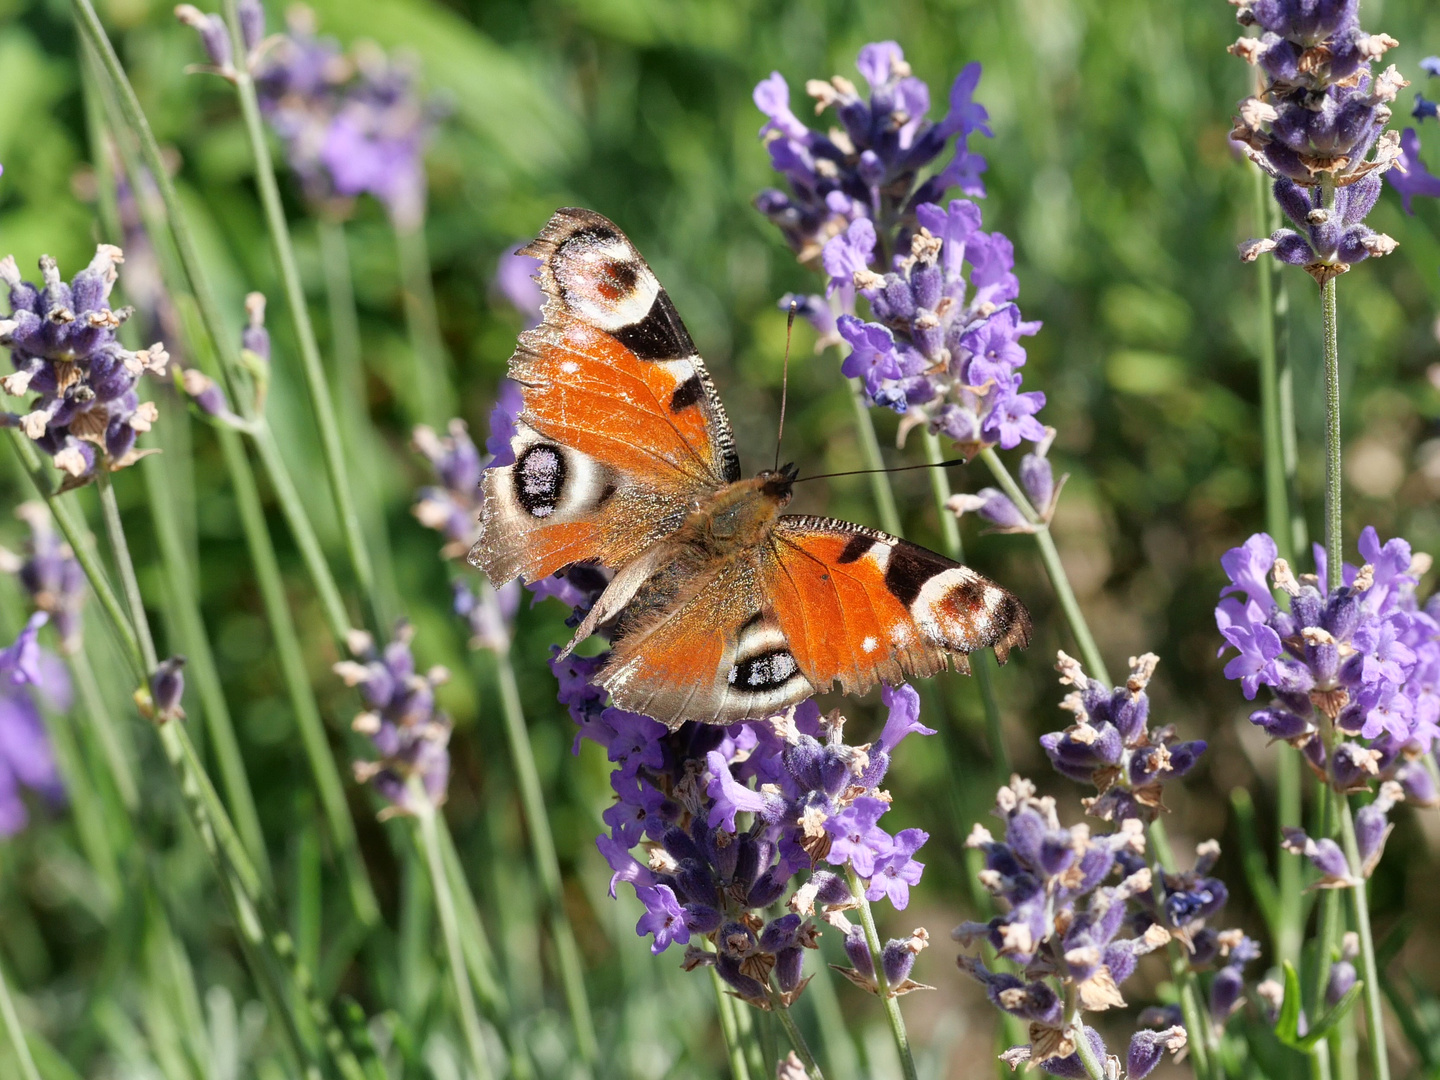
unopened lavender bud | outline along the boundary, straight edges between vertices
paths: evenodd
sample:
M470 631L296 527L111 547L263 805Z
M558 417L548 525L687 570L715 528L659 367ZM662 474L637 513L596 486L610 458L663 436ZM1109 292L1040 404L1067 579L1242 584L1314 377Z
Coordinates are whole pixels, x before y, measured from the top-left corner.
M1383 853L1385 843L1394 826L1388 820L1388 811L1405 797L1402 785L1392 780L1381 785L1380 793L1373 802L1356 812L1354 819L1357 846L1363 875L1369 878Z
M1210 997L1210 1013L1215 1023L1221 1024L1241 1005L1244 986L1243 972L1238 965L1227 965L1216 974L1211 986Z
M1330 772L1334 785L1338 791L1344 792L1367 786L1369 779L1378 775L1379 752L1352 742L1343 742L1336 747L1332 757Z
M263 41L265 28L265 12L260 0L238 0L237 11L242 40L247 51L253 51Z
M183 668L186 662L184 656L174 656L160 663L150 677L151 700L156 719L160 721L184 717L181 701L184 690Z
M196 369L184 369L181 379L184 391L200 411L209 416L219 418L230 415L230 411L222 389L216 382Z
M1339 1002L1357 981L1357 973L1355 967L1350 961L1341 959L1331 965L1326 987L1325 996L1327 1004L1333 1006Z
M268 365L271 358L271 346L269 334L265 327L266 300L263 294L255 291L246 295L245 306L249 321L242 335L242 347L250 352Z
M853 968L867 978L873 978L874 969L868 945L866 941L863 929L859 926L852 926L846 933L844 948Z
M1353 884L1349 867L1343 852L1335 842L1327 838L1316 841L1310 838L1300 829L1286 827L1282 844L1286 851L1306 857L1323 875L1317 887L1326 888L1347 887Z
M957 517L967 512L973 512L1000 529L1007 531L1029 531L1032 527L1012 501L996 488L984 488L975 495L955 495L945 504Z
M1129 1080L1143 1080L1158 1064L1166 1051L1177 1053L1185 1047L1188 1035L1182 1026L1176 1025L1162 1031L1140 1030L1133 1036L1128 1050L1126 1068Z
M206 54L217 68L225 69L230 66L232 57L228 30L222 18L218 15L206 15L191 4L179 4L173 11L178 20L196 30Z
M887 984L892 991L908 978L919 952L929 946L929 933L923 928L917 928L908 939L892 939L885 944L882 951L882 969L885 975Z
M1432 808L1440 804L1440 795L1437 791L1433 776L1420 760L1405 762L1396 772L1396 780L1401 784L1406 800L1414 806Z
M1047 458L1035 453L1023 456L1019 468L1021 483L1035 508L1043 517L1047 516L1051 501L1054 494L1054 480L1052 468Z

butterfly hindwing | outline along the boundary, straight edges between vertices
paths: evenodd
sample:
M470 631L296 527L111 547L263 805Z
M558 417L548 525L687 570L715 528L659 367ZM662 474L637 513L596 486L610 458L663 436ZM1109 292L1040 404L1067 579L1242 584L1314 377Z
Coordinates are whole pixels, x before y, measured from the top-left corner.
M815 689L804 676L773 611L768 608L759 549L717 565L683 557L647 582L613 629L613 653L599 677L617 705L674 725L686 720L726 723L772 715L815 694Z
M509 373L522 387L523 407L512 444L516 463L487 471L481 537L470 556L497 584L521 574L533 581L576 561L619 566L676 529L697 497L739 478L739 466L727 417L709 375L671 301L642 257L619 229L602 216L586 210L558 210L537 239L521 252L541 259L538 279L547 296L542 325L522 334Z
M1011 648L1028 644L1031 626L1027 611L1013 595L969 568L926 549L875 530L834 519L787 515L779 518L762 561L764 587L781 629L802 673L821 691L838 681L843 693L861 693L879 682L892 684L944 670L951 656L959 670L968 670L968 653L992 647L1003 664Z

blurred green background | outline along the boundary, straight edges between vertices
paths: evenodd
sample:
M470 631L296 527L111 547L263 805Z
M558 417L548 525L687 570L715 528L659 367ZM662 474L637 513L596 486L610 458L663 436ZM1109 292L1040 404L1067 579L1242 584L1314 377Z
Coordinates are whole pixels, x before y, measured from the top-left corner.
M323 33L410 51L450 110L431 147L429 241L444 337L461 394L457 410L479 434L521 320L489 290L496 259L562 205L592 206L622 225L665 283L720 385L749 471L766 461L776 425L785 322L776 298L819 285L748 202L772 179L749 92L773 68L791 82L847 74L864 42L894 38L938 102L958 68L979 59L994 138L971 144L988 158L986 225L1015 239L1023 312L1046 325L1030 343L1025 388L1045 390L1057 469L1071 474L1054 528L1067 568L1113 671L1144 650L1161 654L1153 717L1213 744L1199 770L1167 791L1177 851L1216 835L1233 892L1227 922L1262 929L1245 896L1227 793L1243 785L1269 819L1273 753L1249 727L1239 687L1222 679L1212 615L1221 553L1263 526L1256 371L1256 268L1239 264L1235 243L1258 233L1254 176L1226 143L1232 106L1248 91L1249 68L1224 50L1239 32L1223 0L966 0L875 4L733 0L454 0L322 0L314 6ZM187 1070L184 1006L166 1000L147 973L170 964L191 968L213 1038L235 1008L239 1047L257 1007L206 864L147 731L126 721L144 770L149 850L178 939L162 942L99 909L68 818L55 815L0 846L0 961L24 996L23 1016L81 1076L246 1076ZM408 513L426 471L407 445L415 404L393 236L379 207L364 203L349 229L371 408L388 450L358 472L383 505L419 660L453 669L442 702L456 720L449 818L545 1075L564 1075L567 1031L535 918L535 891L488 666L467 660L436 538ZM1339 285L1347 466L1347 549L1364 524L1440 553L1440 344L1440 208L1421 199L1411 219L1388 189L1369 223L1400 240L1399 252L1349 273ZM555 702L547 646L569 638L558 604L522 610L515 652L607 1056L607 1076L722 1076L708 986L632 934L639 905L605 897L607 870L592 844L609 797L608 765L593 744L571 758L572 724ZM238 334L245 291L267 292L276 342L271 417L295 476L321 489L323 473L233 96L216 78L182 73L200 51L163 2L108 0L98 4L162 142L177 154L179 183ZM992 1014L954 966L948 930L968 914L962 839L988 806L994 786L974 687L953 674L939 679L926 718L948 734L902 753L890 776L895 826L928 829L925 881L907 912L884 910L882 932L927 926L937 942L915 971L939 990L904 1000L932 1076L970 1076L993 1047ZM45 251L69 274L89 260L97 235L73 25L63 0L0 0L0 244L28 273ZM191 439L203 602L284 899L317 858L314 801L212 435L174 411L165 439ZM349 792L388 928L331 976L371 1012L392 1008L422 1046L442 986L423 879L361 791ZM966 519L970 561L1016 591L1036 615L1037 639L998 679L1015 764L1076 809L1075 793L1049 776L1034 737L1063 725L1053 652L1072 647L1031 544L1022 537L984 536ZM1372 895L1379 935L1418 916L1396 965L1420 973L1440 965L1440 929L1426 916L1440 887L1440 830L1403 811ZM861 462L835 353L810 358L812 331L797 325L785 447L806 471L856 468ZM1285 267L1291 316L1281 339L1293 365L1301 493L1316 526L1322 473L1317 289ZM335 656L278 510L272 521L323 711L342 759L356 700L329 672ZM1423 90L1418 58L1440 51L1440 9L1427 0L1365 0L1363 22L1402 41L1389 57ZM139 473L117 481L148 596L163 588ZM837 985L863 1065L885 1076L888 1051L871 1000ZM282 178L324 348L327 334L316 234L292 181ZM875 524L867 482L856 477L809 488L804 507ZM909 537L939 543L925 475L895 476ZM31 495L7 451L0 455L0 507ZM0 637L10 641L22 618L19 595L0 580ZM1132 1004L1152 1001L1165 974L1159 963L1125 986ZM338 567L344 558L326 498L310 505ZM106 688L116 717L132 716L118 660ZM894 416L876 416L891 461L918 461L918 450L893 450ZM459 1076L416 1049L412 1075ZM325 919L345 908L341 888L326 882ZM961 491L985 484L974 467L951 476ZM3 515L0 542L15 548L23 530ZM1440 133L1430 124L1428 158L1440 172ZM874 702L846 708L869 731Z

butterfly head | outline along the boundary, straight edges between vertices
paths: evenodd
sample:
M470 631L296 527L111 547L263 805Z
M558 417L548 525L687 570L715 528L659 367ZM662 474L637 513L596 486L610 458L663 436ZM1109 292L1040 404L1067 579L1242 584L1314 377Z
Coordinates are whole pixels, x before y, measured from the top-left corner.
M776 470L765 470L756 475L762 493L782 505L788 503L792 494L793 485L798 476L798 466L793 463L787 463Z

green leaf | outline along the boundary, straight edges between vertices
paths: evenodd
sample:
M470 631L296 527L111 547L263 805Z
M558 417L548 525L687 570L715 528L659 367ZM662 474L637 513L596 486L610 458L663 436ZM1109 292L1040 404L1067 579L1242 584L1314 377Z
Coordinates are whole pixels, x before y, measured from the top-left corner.
M1297 1050L1306 1050L1298 1033L1298 1025L1301 1009L1301 993L1299 979L1294 967L1289 961L1284 961L1284 996L1274 1030L1276 1036L1282 1044Z
M1359 999L1364 984L1362 979L1357 981L1348 992L1329 1010L1320 1019L1301 1041L1302 1048L1308 1050L1328 1035Z

